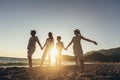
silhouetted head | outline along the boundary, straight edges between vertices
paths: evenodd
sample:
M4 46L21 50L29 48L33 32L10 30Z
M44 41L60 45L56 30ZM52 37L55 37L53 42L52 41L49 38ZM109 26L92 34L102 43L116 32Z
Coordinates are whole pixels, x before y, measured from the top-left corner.
M81 35L80 32L80 30L79 29L75 29L74 32L75 35Z
M57 40L60 41L61 40L61 36L57 36Z
M31 34L33 37L36 33L36 31L35 30L31 30Z
M50 32L49 31L48 36L52 41L54 40L53 37L52 32Z

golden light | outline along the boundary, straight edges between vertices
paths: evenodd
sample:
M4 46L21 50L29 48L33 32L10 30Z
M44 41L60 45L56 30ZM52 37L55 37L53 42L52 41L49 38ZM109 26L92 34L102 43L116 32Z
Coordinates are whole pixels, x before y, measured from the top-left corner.
M57 49L55 48L54 47L51 51L51 64L55 64L56 62L57 53Z

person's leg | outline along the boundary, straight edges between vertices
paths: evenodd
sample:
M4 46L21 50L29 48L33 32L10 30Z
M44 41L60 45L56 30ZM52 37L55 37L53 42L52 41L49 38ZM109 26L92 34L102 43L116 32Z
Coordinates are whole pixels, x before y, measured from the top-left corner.
M59 53L59 66L61 66L61 53Z
M49 51L48 56L48 66L50 66L51 62L51 55Z
M82 59L80 60L82 72L84 72L84 60Z
M42 66L46 57L48 51L47 50L46 48L45 51L44 50L42 57L40 66L41 65Z
M29 66L31 69L32 65L32 54L29 53L28 56L28 60Z
M58 56L57 54L56 59L56 66L58 66L58 61L59 63L58 58L59 54Z
M28 52L28 60L29 66L31 69L32 65L32 54L34 53L35 49L36 48L31 48L33 49L29 49Z
M81 67L81 65L80 56L76 56L77 60L77 66L80 67Z
M77 60L77 64L78 68L81 67L81 71L84 72L84 60L82 56L81 55L77 55L79 56L76 56Z
M29 66L31 69L32 65L32 58L30 57L28 57L29 62Z
M76 64L77 67L78 65L77 62L78 64L77 60L77 56L75 56Z

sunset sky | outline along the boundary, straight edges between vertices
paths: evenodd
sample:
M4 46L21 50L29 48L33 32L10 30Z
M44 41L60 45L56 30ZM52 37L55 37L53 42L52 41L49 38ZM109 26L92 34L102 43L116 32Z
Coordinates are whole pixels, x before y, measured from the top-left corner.
M0 0L0 56L13 57L19 57L26 58L27 56L27 47L28 41L30 37L30 31L34 28L37 32L36 36L37 35L42 45L44 44L47 37L48 32L52 32L55 39L56 41L56 36L60 35L61 36L65 46L66 47L71 40L74 35L73 30L76 29L80 29L83 36L90 39L94 40L98 42L97 46L91 43L82 40L82 44L84 53L94 50L107 49L111 48L120 47L120 0ZM41 58L42 52L44 51L40 50L38 44L37 47L36 51L33 56L33 58ZM63 54L69 55L73 55L72 50L72 45L67 51L63 51Z

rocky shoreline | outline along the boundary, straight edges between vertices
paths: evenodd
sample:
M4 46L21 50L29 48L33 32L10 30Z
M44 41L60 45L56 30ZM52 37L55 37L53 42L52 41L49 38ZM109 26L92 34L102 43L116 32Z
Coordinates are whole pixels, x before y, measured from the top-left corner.
M4 68L0 68L0 80L120 80L120 64L86 64L85 67L85 72L83 73L82 74L80 68L78 68L75 66L63 66L60 68L54 67L56 66L46 67L48 66L42 67L34 67L31 69L30 69L27 67L16 67Z

